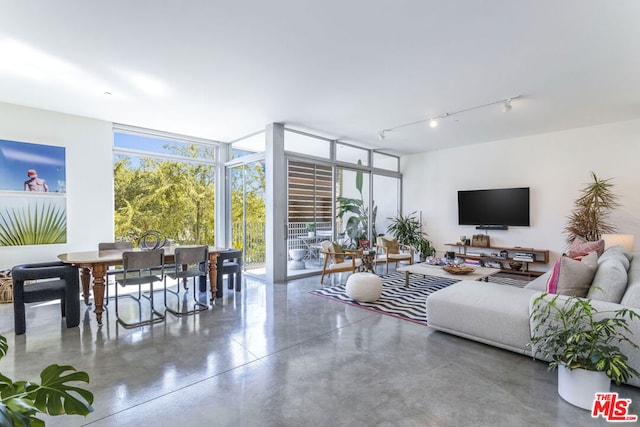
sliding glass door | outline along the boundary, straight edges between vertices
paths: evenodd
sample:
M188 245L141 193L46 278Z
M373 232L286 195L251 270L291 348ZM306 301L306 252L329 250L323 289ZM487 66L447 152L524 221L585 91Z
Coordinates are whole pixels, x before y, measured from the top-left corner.
M243 268L246 273L261 276L265 275L265 219L266 215L265 192L265 167L263 159L234 166L227 167L227 174L230 185L231 227L231 247L243 250L244 260Z

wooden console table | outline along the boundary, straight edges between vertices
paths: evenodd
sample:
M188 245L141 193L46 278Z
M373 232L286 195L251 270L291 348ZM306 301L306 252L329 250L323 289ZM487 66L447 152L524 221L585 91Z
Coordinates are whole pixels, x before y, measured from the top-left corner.
M503 263L504 262L510 263L519 262L523 264L522 270L513 270L509 268L501 268L502 272L532 276L538 276L544 273L539 271L529 270L529 264L549 264L549 249L537 249L525 247L506 247L494 246L484 247L468 245L464 245L453 243L447 243L446 245L452 248L457 248L457 256L466 259L473 259L483 261L490 261ZM514 260L515 252L524 252L534 254L534 261ZM492 255L492 253L500 252L507 251L507 258ZM469 254L468 248L474 249L474 252L481 252L483 255ZM489 251L489 254L484 253Z

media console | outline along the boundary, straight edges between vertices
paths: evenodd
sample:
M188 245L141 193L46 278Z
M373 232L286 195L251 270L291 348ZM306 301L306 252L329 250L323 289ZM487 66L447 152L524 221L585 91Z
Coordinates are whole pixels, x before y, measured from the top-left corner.
M465 245L454 243L447 243L446 245L452 248L457 248L457 256L461 258L480 261L483 265L486 263L499 263L501 271L511 273L532 276L538 276L545 273L541 271L529 270L529 264L548 264L549 260L549 250L545 249L538 249L523 247L506 247L494 246L484 247L469 245ZM522 263L522 268L518 270L511 269L509 263ZM501 252L506 252L506 257L500 256ZM503 263L507 263L506 267Z

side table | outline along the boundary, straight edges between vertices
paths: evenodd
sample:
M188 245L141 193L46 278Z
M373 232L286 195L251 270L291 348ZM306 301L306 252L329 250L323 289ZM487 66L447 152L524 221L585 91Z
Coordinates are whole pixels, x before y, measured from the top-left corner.
M376 255L376 250L364 250L362 253L362 260L361 271L365 272L370 271L375 274L375 268L374 263Z

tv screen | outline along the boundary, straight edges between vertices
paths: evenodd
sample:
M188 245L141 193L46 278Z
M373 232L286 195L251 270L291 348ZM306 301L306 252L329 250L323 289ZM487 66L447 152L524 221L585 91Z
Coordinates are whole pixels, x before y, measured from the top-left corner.
M530 226L530 210L529 187L525 188L494 189L480 190L458 191L458 207L459 225L493 225L516 226Z

